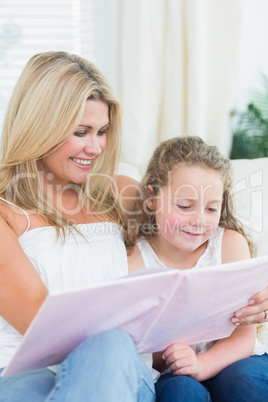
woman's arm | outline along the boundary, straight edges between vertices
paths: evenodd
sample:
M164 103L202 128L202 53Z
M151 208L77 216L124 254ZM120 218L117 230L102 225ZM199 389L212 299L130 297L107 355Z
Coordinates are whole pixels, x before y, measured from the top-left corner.
M232 322L236 325L244 325L261 323L268 322L268 286L253 296L249 301L249 305L240 309L236 312L232 318Z
M22 334L25 332L49 292L32 264L23 251L14 232L3 217L0 217L0 315L18 331Z

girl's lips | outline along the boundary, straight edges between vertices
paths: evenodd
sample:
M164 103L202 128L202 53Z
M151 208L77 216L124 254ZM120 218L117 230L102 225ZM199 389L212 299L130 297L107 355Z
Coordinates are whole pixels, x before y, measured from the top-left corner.
M183 233L191 237L195 237L195 238L203 235L200 233L194 233L186 231L182 231Z

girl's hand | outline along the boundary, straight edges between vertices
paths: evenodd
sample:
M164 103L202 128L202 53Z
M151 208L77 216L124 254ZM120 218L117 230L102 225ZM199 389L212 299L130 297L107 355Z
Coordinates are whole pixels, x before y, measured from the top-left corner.
M186 344L180 343L174 343L167 348L164 352L162 358L166 360L166 363L170 372L175 375L186 375L191 377L197 380L200 374L201 369L200 364L192 348Z
M268 322L268 285L266 288L259 292L250 299L249 305L238 310L234 315L231 320L236 325L241 325L254 324Z

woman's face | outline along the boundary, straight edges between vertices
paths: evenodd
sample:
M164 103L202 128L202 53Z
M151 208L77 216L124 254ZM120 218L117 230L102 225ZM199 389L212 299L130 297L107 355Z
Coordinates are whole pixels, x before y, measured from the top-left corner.
M92 165L96 159L103 153L106 147L106 133L109 123L109 108L107 103L99 100L87 100L85 104L85 110L81 122L71 137L67 140L59 147L42 159L41 167L45 175L44 181L49 185L57 185L61 188L71 183L79 184L85 182Z

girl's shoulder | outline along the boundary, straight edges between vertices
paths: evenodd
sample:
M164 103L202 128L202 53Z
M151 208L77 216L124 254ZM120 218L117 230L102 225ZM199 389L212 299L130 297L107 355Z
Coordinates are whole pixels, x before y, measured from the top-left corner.
M235 230L231 229L225 229L223 234L222 245L222 263L232 262L250 258L250 253L248 244L246 238L240 233Z

